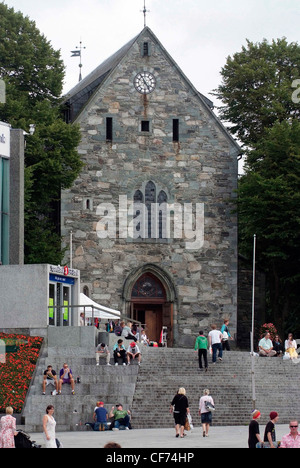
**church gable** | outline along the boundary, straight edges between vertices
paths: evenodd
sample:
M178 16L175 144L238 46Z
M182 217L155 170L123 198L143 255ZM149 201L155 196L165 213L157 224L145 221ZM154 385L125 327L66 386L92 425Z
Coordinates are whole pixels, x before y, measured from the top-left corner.
M109 307L122 310L133 319L150 322L154 340L162 325L169 327L171 340L180 345L190 345L201 326L208 331L209 324L225 315L230 318L234 331L236 319L237 223L228 200L234 196L237 183L237 158L239 148L212 112L211 103L194 88L149 28L145 28L142 33L99 67L70 93L66 102L70 109L80 94L82 105L75 121L80 124L82 140L78 150L84 163L82 173L71 189L62 194L62 234L67 240L71 229L73 233L73 266L81 270L82 283L91 291L93 299ZM166 293L159 299L145 296L143 301L133 293L135 284L142 284L141 294L147 290L149 274L156 285L158 278Z
M113 132L114 117L124 114L123 108L127 109L129 102L135 107L135 111L131 110L125 124L131 122L140 133L156 136L163 136L167 133L171 137L173 142L179 142L180 133L184 139L188 136L194 136L206 125L206 133L211 131L210 138L217 132L222 132L233 152L239 152L238 146L212 111L213 103L195 89L150 29L146 27L140 34L102 64L66 96L65 104L67 120L72 116L76 121L80 122L82 118L81 113L88 114L98 113L97 115L111 114L106 123L105 139L117 141L122 131ZM161 118L167 111L173 118L164 131L157 129L154 120L155 116ZM133 118L140 118L137 122L133 122ZM189 112L184 111L187 107ZM193 107L194 111L190 113Z

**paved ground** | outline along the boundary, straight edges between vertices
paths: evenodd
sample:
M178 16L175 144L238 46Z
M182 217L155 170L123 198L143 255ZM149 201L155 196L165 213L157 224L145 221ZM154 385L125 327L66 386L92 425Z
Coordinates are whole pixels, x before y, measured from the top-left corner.
M57 433L57 437L63 444L64 448L103 448L106 443L111 441L118 442L124 448L128 449L132 448L165 449L181 449L185 450L191 448L247 448L248 432L248 427L231 427L233 426L219 427L211 427L209 437L204 439L202 436L202 429L198 426L183 439L175 438L175 431L172 429L150 429L112 432L114 431L100 432L86 431ZM283 435L287 434L289 431L288 425L276 425L276 430L277 440L281 439ZM44 444L43 434L31 434L31 439L36 441L40 444ZM264 427L262 424L260 428L263 437Z

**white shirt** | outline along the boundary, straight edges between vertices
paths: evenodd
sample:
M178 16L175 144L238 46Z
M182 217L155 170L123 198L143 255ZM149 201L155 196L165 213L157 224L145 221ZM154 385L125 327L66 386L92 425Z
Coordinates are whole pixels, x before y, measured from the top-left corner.
M208 395L204 395L206 396L201 397L199 403L199 409L201 414L209 412L206 408L205 403L206 401L210 403L214 406L214 402L212 397Z
M140 352L140 350L138 346L136 344L134 348L133 349L130 345L129 348L128 346L127 353L135 354L139 354Z
M261 339L259 343L259 347L264 348L262 349L268 350L273 348L273 344L271 340L269 339L264 338L262 339Z
M288 348L292 348L297 349L297 344L295 340L292 341L292 342L288 340L286 340L285 343L285 349L287 350Z
M222 337L222 335L220 331L218 330L214 330L210 331L208 336L211 337L211 344L213 345L219 343L221 343Z

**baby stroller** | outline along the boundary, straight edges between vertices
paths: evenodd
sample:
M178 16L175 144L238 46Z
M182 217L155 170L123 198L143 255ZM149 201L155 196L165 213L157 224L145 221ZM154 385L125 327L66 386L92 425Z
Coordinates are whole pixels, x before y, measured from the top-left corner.
M15 438L15 447L18 448L41 448L41 445L36 444L36 442L35 441L31 441L30 438L29 434L22 430L19 430L17 436L13 437Z

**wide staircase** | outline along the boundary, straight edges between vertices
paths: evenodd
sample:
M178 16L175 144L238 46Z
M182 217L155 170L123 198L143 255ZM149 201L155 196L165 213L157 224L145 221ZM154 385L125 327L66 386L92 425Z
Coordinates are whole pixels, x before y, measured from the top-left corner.
M214 401L216 409L213 414L213 424L224 426L249 424L253 407L252 396L252 384L251 361L250 353L233 351L223 353L223 362L218 362L213 365L209 356L209 372L199 371L197 355L193 350L164 348L160 349L154 349L148 348L144 356L143 364L138 375L132 409L134 417L134 426L139 428L156 427L170 427L173 423L173 417L169 412L170 404L179 387L184 387L188 398L193 421L195 425L200 425L200 419L198 415L199 401L205 389L209 389ZM276 410L280 416L280 423L288 423L292 418L299 417L298 412L300 393L299 379L300 375L300 358L298 365L280 358L263 358L255 357L255 379L256 401L255 405L262 413L261 423L266 423L269 419L270 412Z
M58 431L86 430L85 422L92 421L93 410L97 401L103 400L107 409L120 403L132 411L132 428L153 428L172 427L174 422L173 417L169 412L170 404L179 387L185 387L194 424L200 426L200 419L198 415L198 405L204 389L208 388L214 399L216 410L213 414L213 424L225 426L234 425L248 425L251 418L252 404L252 390L251 359L249 353L233 351L224 353L223 361L212 365L210 356L208 373L199 371L197 357L193 350L181 349L142 347L143 360L140 367L135 363L129 366L108 367L100 360L100 366L95 367L94 348L45 348L40 358L33 383L28 396L24 413L26 430L33 432L42 432L42 418L48 405L54 405ZM280 358L255 358L255 374L256 406L262 413L261 423L267 423L270 411L276 410L280 415L280 423L288 423L290 419L299 417L297 411L300 395L300 359L298 365ZM75 395L71 395L71 387L64 385L61 396L51 396L48 386L46 397L42 395L42 387L43 372L50 363L57 372L66 361L73 370L75 380L79 375L81 383L76 384Z
M25 420L25 430L29 432L42 432L42 419L49 404L55 407L56 431L74 431L87 429L85 422L93 422L93 414L97 401L105 401L105 407L109 410L118 403L124 404L124 408L131 408L138 371L139 369L137 365L123 367L121 362L116 368L111 360L112 367L106 366L106 360L100 359L100 365L96 367L95 348L46 348L42 351L31 387L26 401L26 405L22 415ZM62 385L62 395L51 396L51 392L55 389L51 386L46 387L46 395L42 395L43 374L49 364L55 369L59 377L59 372L65 362L72 370L75 381L75 395L71 395L71 389L69 385ZM79 377L80 383L76 383Z

